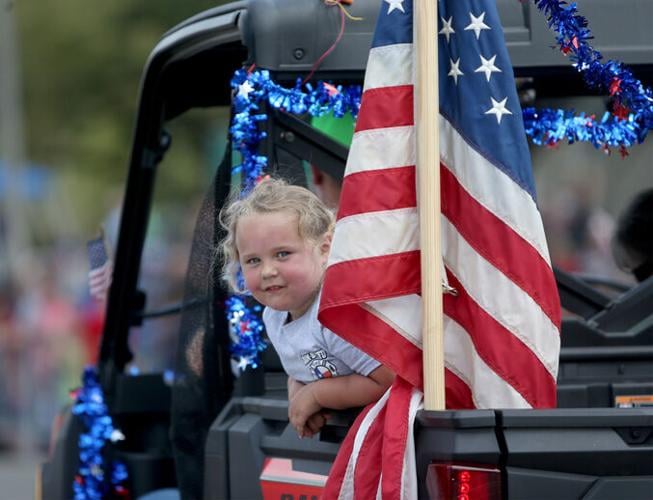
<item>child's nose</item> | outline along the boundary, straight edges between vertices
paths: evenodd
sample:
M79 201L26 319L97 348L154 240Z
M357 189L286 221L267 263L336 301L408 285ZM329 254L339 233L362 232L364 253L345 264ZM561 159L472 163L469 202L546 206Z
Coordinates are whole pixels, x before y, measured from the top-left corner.
M264 262L263 264L262 271L262 275L264 278L276 276L277 275L277 271L276 267L273 262Z

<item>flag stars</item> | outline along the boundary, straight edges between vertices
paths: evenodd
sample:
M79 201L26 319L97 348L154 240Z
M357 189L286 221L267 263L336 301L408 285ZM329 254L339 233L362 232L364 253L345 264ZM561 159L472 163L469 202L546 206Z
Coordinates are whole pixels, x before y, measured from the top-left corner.
M464 28L466 30L472 30L475 34L478 41L480 35L481 30L490 30L491 28L484 23L485 12L481 13L477 18L470 12L470 17L471 21L469 25Z
M444 35L447 41L447 44L450 40L450 35L455 33L455 31L452 26L453 16L452 16L447 20L445 20L442 16L441 19L443 27L438 33Z
M247 358L241 356L237 364L237 367L242 371L243 371L248 367L249 363L247 359Z
M240 96L244 98L244 99L248 99L251 92L254 91L254 88L247 79L239 86L238 92L238 96Z
M475 72L481 72L485 73L486 78L489 83L491 75L494 72L501 72L503 71L494 64L497 56L495 55L489 59L485 59L482 55L480 57L481 61L481 65L475 69Z
M454 77L453 78L455 83L457 86L457 80L458 76L461 76L465 74L459 69L460 62L460 58L459 58L454 62L453 59L450 59L450 64L451 68L448 74L448 76Z
M506 108L507 97L501 101L497 101L491 96L492 106L489 110L485 111L485 114L488 115L492 114L495 115L498 124L500 124L502 119L503 115L511 115L513 114L510 110Z
M385 0L385 2L389 4L389 9L388 7L387 15L388 15L395 10L399 10L403 13L405 14L405 9L404 11L403 2L405 0Z

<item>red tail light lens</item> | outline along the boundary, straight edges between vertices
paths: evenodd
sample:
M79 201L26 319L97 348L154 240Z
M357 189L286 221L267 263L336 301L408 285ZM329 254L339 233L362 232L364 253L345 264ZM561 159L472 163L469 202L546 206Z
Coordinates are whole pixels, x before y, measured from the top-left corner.
M429 465L426 479L428 492L431 500L501 500L501 475L499 469L478 467L469 465L457 464L435 464Z

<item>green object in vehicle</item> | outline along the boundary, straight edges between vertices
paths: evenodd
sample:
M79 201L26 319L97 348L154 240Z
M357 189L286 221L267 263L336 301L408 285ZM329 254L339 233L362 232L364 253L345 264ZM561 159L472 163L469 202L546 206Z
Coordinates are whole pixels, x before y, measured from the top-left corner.
M343 117L339 118L334 117L332 113L331 112L318 117L313 117L311 121L311 125L322 132L329 137L347 147L350 147L354 132L355 124L355 120L351 113L346 113Z

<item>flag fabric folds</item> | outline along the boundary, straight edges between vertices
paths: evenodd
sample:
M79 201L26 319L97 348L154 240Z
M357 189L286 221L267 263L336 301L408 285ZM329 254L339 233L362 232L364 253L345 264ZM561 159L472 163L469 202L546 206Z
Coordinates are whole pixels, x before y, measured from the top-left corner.
M98 300L105 300L112 278L112 263L108 256L104 235L103 234L98 237L87 242L87 251L89 262L89 273L88 277L89 283L89 289L91 296Z
M542 408L555 406L559 345L560 305L536 198L528 148L513 75L495 3L490 0L441 0L438 7L442 250L448 283L458 294L444 296L445 375L447 408ZM385 498L414 498L406 473L410 461L411 417L419 406L412 394L423 387L422 372L419 228L416 194L413 68L412 0L383 0L366 72L362 103L347 164L334 238L320 305L319 321L348 341L380 360L397 374L397 380L385 398L361 415L342 447L327 484L325 498L368 498L371 491ZM361 480L362 470L373 465L361 463L361 457L382 466L376 480ZM387 468L401 466L399 488L392 488L386 477L398 473ZM389 447L398 443L405 449L400 461ZM400 413L406 419L403 427L395 421ZM375 436L382 430L406 429L398 433L389 432Z

